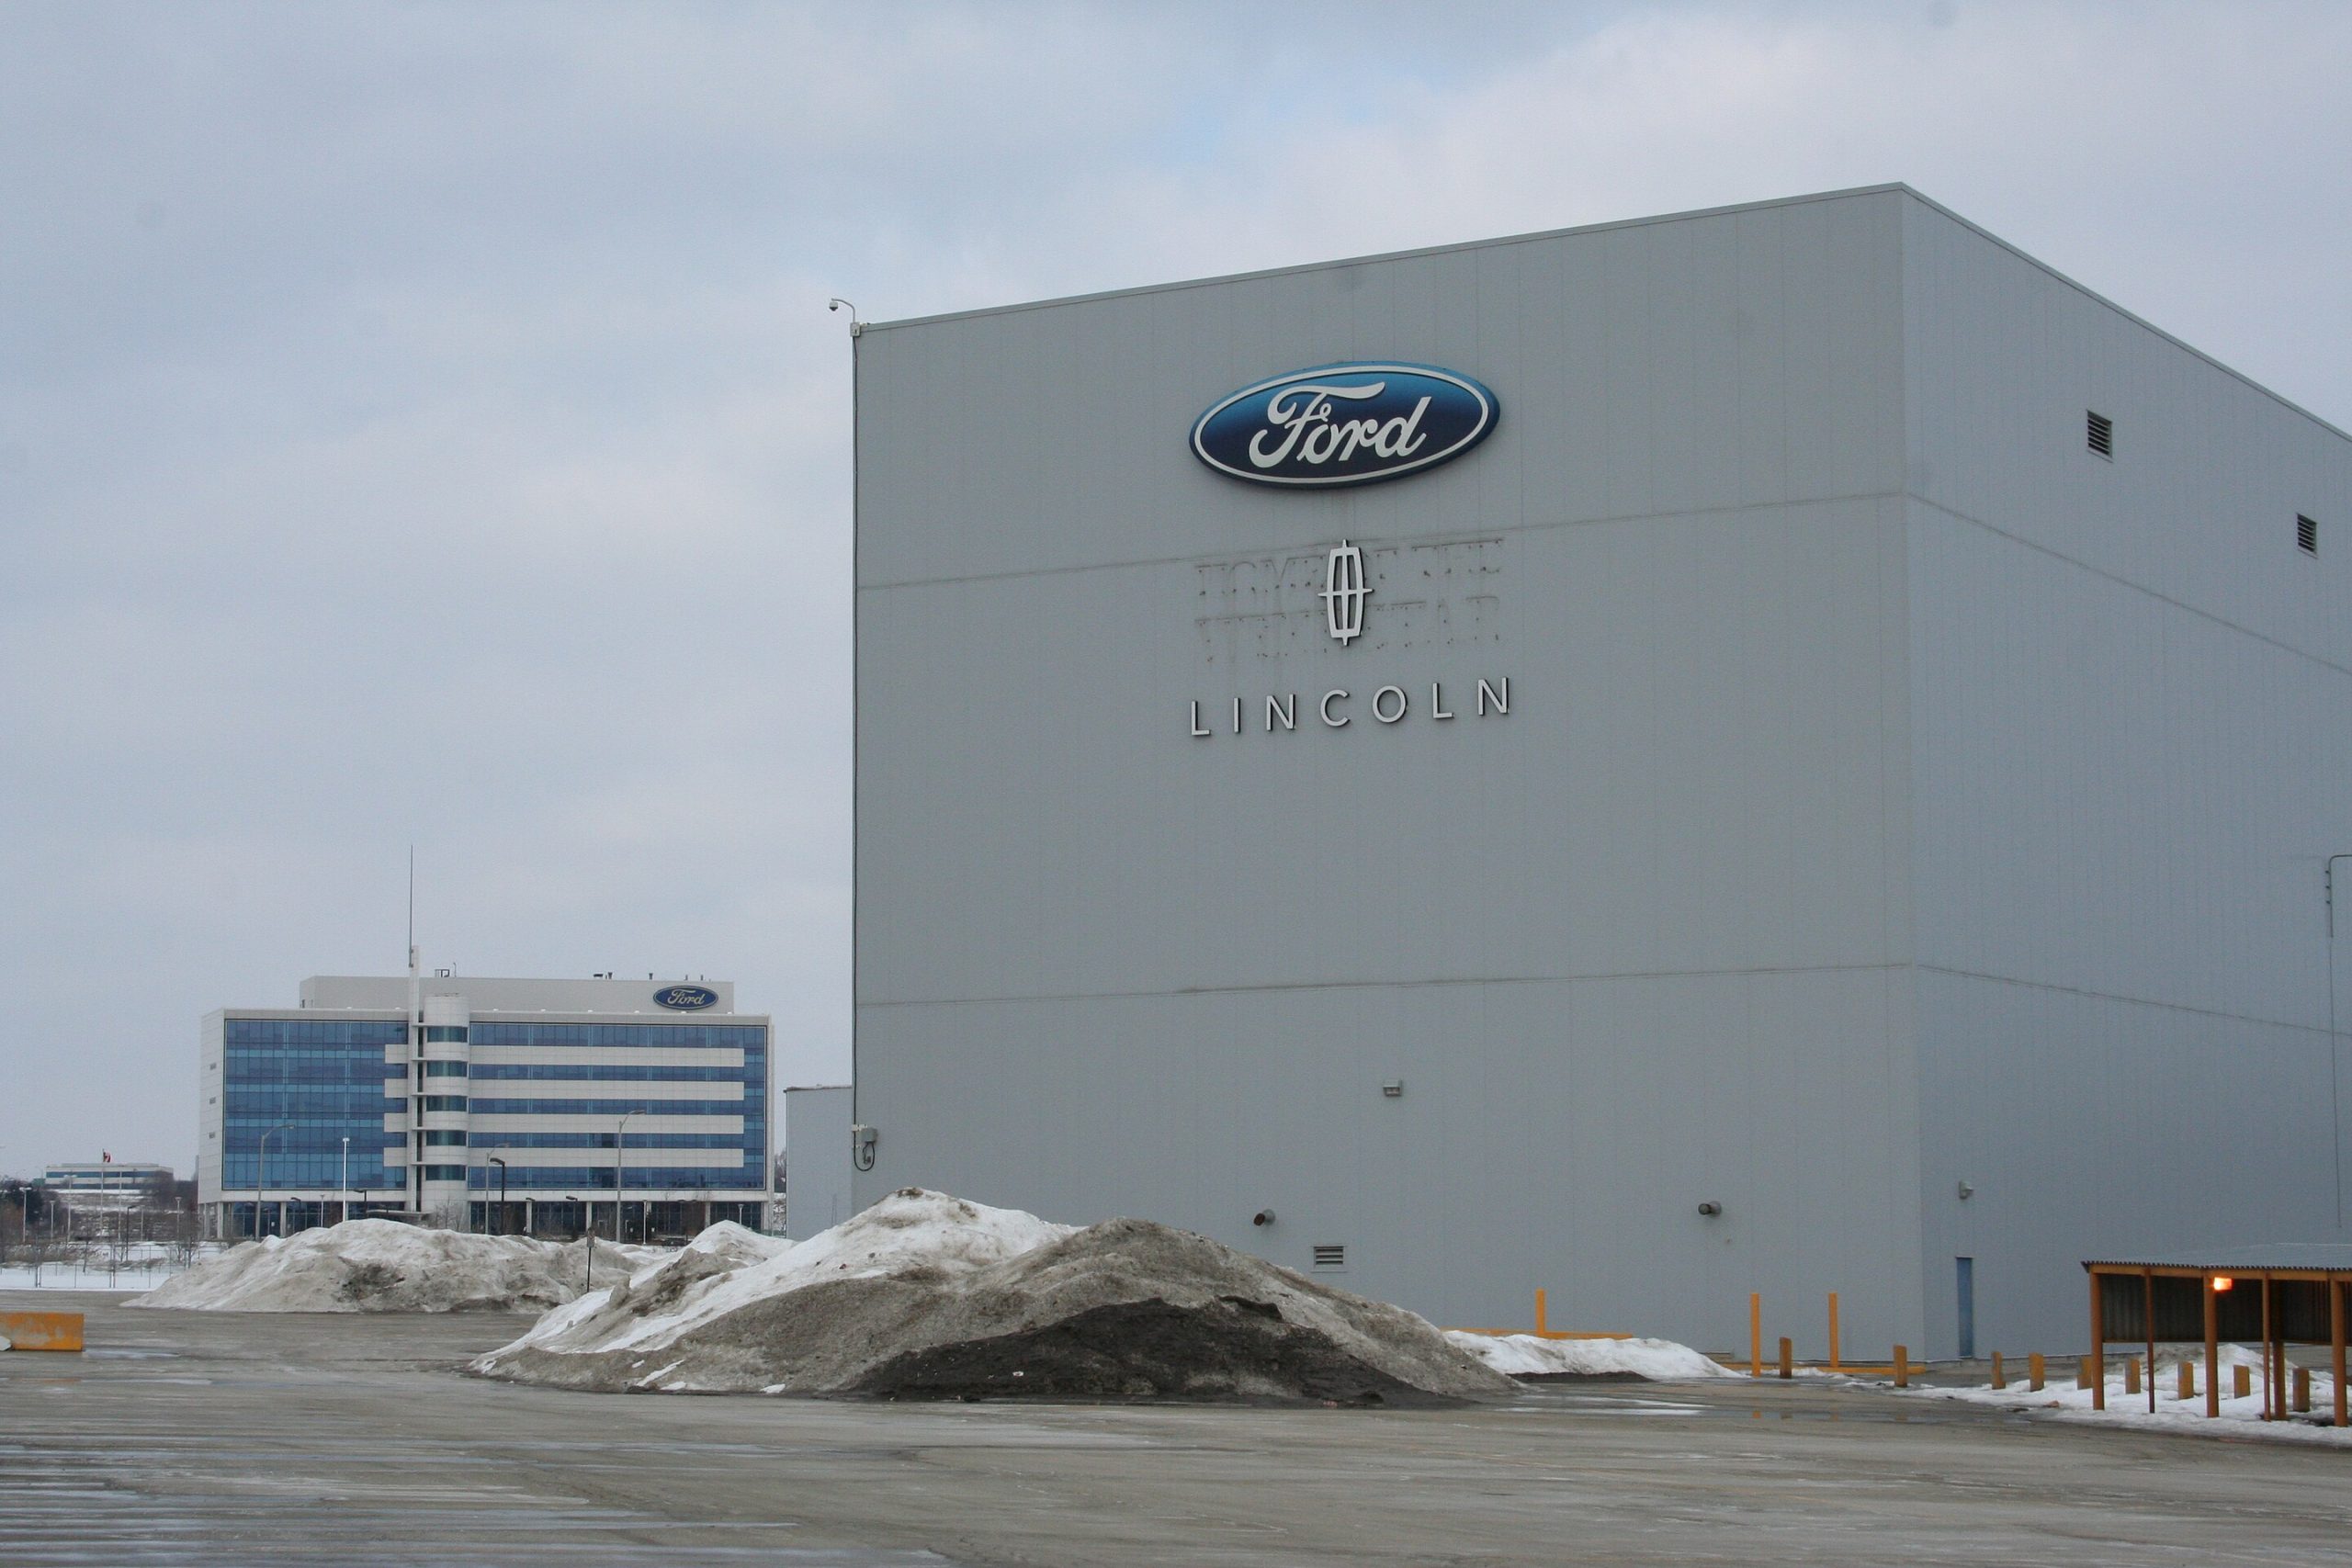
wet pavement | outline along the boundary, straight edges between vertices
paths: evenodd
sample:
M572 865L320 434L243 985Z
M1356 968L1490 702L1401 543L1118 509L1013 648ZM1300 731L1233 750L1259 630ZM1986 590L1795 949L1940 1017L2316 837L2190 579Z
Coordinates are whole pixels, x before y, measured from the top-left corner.
M90 1313L85 1355L0 1355L0 1562L14 1567L169 1564L606 1565L1132 1563L2298 1563L2352 1561L2352 1455L2278 1445L2089 1430L1964 1405L1801 1382L1542 1385L1508 1407L1432 1412L820 1403L761 1398L589 1394L482 1382L455 1374L464 1358L514 1337L523 1318L161 1314L45 1292L37 1304Z

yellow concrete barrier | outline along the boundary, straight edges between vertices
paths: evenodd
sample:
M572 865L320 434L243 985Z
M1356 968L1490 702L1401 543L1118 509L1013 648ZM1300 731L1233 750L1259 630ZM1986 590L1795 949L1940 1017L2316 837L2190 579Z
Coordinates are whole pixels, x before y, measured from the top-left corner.
M5 1339L13 1351L82 1351L85 1348L85 1314L78 1313L51 1312L0 1312L0 1339Z

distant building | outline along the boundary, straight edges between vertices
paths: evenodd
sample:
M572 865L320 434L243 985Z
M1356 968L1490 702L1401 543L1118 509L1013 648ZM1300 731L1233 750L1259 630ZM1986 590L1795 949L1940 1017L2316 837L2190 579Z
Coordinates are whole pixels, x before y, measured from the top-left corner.
M66 1162L49 1165L42 1179L47 1198L81 1214L131 1210L159 1192L169 1201L175 1177L170 1167L148 1162L117 1162L108 1158L96 1162Z
M613 1234L616 1191L628 1236L677 1234L722 1218L761 1227L769 1198L768 1017L735 1013L732 982L471 977L441 974L419 978L319 976L303 981L296 1009L228 1008L206 1015L201 1027L199 1199L210 1233L232 1237L283 1233L370 1213L415 1212L481 1230Z

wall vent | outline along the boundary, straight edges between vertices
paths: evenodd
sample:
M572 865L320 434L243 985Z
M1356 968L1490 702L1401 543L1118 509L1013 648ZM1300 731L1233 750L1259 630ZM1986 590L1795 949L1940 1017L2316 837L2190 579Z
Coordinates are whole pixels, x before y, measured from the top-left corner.
M1315 1244L1312 1248L1314 1267L1317 1269L1340 1269L1346 1266L1345 1247L1344 1244Z
M2111 461L2113 454L2113 423L2109 417L2089 411L2086 414L2086 436L2088 450Z
M2318 524L2314 518L2299 514L2296 520L2298 546L2303 552L2315 556L2318 550Z

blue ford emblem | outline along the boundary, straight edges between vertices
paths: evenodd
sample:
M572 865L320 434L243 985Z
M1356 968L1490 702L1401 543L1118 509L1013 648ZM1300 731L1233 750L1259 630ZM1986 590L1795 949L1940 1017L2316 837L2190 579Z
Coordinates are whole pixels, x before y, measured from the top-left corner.
M713 1007L718 998L716 991L703 986L678 985L664 987L655 993L654 999L661 1008L675 1010L697 1010Z
M1193 425L1191 444L1196 457L1220 473L1252 482L1292 487L1327 487L1374 482L1423 470L1460 456L1491 434L1500 412L1494 393L1475 379L1430 366L1353 362L1299 371L1245 387L1211 407Z

